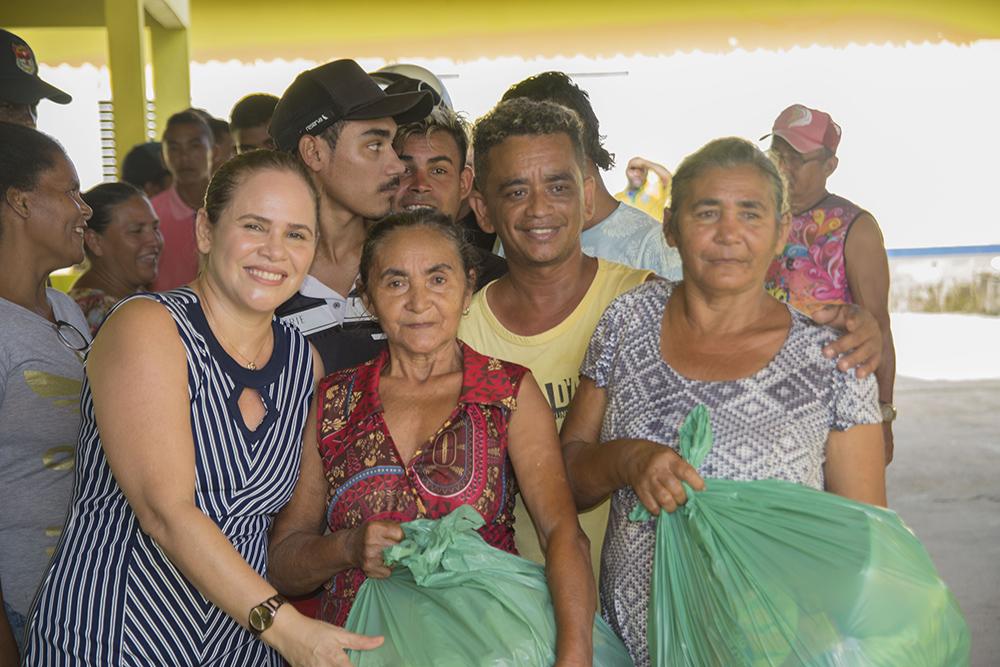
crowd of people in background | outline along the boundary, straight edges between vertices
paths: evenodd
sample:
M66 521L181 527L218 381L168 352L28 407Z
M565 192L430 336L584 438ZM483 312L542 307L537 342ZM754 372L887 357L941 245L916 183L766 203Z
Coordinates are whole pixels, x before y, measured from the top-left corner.
M672 512L707 476L743 480L779 478L873 504L886 504L885 467L892 459L894 353L888 311L888 268L881 232L871 212L827 190L842 131L829 114L795 103L777 115L763 148L742 138L718 138L670 169L645 157L629 159L626 188L614 195L603 177L614 165L587 92L563 72L543 72L511 86L485 116L470 124L432 71L400 64L367 74L354 60L333 61L300 73L280 97L254 92L237 101L227 122L192 107L169 115L161 139L123 151L121 180L82 192L74 166L57 140L33 129L41 100L70 104L70 96L41 80L33 52L21 38L2 30L0 48L0 481L0 665L60 665L347 665L346 649L374 649L382 640L342 630L361 583L389 575L381 551L403 539L400 523L472 505L486 520L479 532L489 545L545 564L556 619L558 665L591 664L593 615L598 609L623 641L635 665L649 665L645 631L654 527L625 519L633 505ZM716 444L700 471L676 452L681 420L698 403L710 407ZM48 286L49 273L87 261L68 296Z

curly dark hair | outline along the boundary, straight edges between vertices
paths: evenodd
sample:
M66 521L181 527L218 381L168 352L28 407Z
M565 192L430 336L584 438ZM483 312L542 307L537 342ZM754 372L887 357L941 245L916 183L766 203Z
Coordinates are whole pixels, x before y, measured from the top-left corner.
M588 158L604 171L610 170L615 164L614 155L603 146L604 136L600 134L599 121L591 105L588 93L579 87L566 73L558 71L548 71L530 77L510 87L503 95L502 101L518 98L525 98L553 102L560 104L576 112L583 122L583 137L585 152Z
M532 100L527 98L516 98L499 103L476 123L473 136L474 149L475 177L477 188L483 192L487 179L490 150L511 137L549 135L563 133L570 139L578 164L583 168L584 164L583 127L578 115L568 108L553 102Z

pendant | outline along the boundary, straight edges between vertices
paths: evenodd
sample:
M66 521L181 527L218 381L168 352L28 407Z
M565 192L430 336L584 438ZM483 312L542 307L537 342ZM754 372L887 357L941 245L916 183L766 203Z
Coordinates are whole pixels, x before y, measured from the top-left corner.
M247 369L253 371L257 370L256 365L252 361L247 364Z

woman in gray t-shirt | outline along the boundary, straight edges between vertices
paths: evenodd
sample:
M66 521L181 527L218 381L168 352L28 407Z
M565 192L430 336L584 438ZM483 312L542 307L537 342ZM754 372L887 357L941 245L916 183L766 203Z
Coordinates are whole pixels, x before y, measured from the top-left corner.
M58 540L72 491L75 442L80 423L79 401L83 377L82 353L89 343L89 329L78 306L66 295L45 285L50 272L83 261L83 235L92 210L81 200L77 172L57 141L34 129L0 122L0 306L0 491L0 635L0 664L17 664L17 647L23 635L24 620Z
M667 239L681 250L684 278L681 283L650 282L623 295L610 304L596 329L581 370L581 383L561 434L569 473L578 506L585 509L612 493L610 520L602 552L600 592L603 614L624 641L637 665L647 665L646 616L654 542L654 523L629 523L627 514L639 501L655 514L661 507L671 512L686 499L681 480L703 489L701 476L745 480L778 478L875 504L885 505L884 458L875 376L840 372L822 350L836 335L774 299L762 289L770 259L782 248L788 223L782 181L773 163L748 141L721 138L685 160L675 175ZM698 473L676 454L679 427L685 416L698 403L710 408L715 445Z

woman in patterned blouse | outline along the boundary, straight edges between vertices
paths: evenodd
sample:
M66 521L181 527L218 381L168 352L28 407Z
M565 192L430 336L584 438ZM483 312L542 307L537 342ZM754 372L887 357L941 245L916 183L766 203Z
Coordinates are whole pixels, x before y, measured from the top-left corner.
M640 501L654 516L662 508L670 512L686 500L681 481L702 490L702 476L743 480L778 478L882 506L886 502L880 412L874 375L841 371L824 348L836 338L834 330L818 325L764 291L764 277L772 257L783 248L789 221L783 182L774 164L752 144L740 139L714 140L682 163L674 178L667 238L680 251L683 265L683 282L650 281L611 302L595 331L581 370L581 382L561 434L575 501L582 510L612 494L612 506L602 556L600 588L602 611L640 667L650 663L646 647L646 615L654 542L653 523L628 522L628 512ZM677 454L678 429L685 415L699 403L709 408L716 443L698 473Z
M368 308L377 316L389 343L383 353L365 364L331 374L320 383L306 435L301 474L293 499L276 520L270 547L270 577L285 594L305 595L325 585L319 616L336 624L344 624L359 587L366 577L388 577L381 550L403 538L399 522L444 516L465 503L473 506L486 520L480 534L493 546L515 553L513 515L516 492L522 491L550 565L547 569L558 628L558 665L591 664L591 631L596 596L590 577L589 546L578 524L550 411L531 373L521 366L481 355L456 338L461 313L469 306L475 278L470 253L458 227L436 212L397 213L373 226L362 251L360 278Z
M82 198L94 211L84 237L89 268L76 282L69 294L78 303L87 319L92 334L96 334L98 328L111 308L120 300L147 287L156 276L159 256L163 246L163 238L159 230L159 223L149 201L143 193L127 182L101 184L82 194Z

